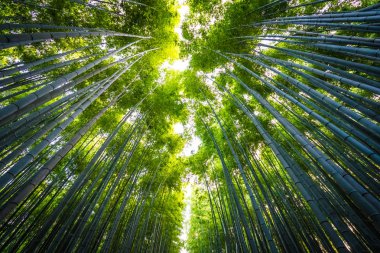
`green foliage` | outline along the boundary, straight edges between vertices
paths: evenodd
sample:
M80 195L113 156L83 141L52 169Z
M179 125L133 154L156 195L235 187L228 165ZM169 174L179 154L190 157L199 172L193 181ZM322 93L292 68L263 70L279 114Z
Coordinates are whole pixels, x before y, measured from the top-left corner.
M187 0L190 12L182 26L184 41L173 31L180 23L178 1L42 0L0 1L0 24L19 25L16 29L2 26L0 47L6 47L11 40L25 43L0 50L0 165L0 191L1 207L0 252L178 252L185 247L191 252L280 252L335 251L378 252L379 174L379 120L378 47L375 21L355 20L362 12L375 19L379 14L356 11L377 1L311 1ZM189 175L197 181L192 186L190 229L186 243L180 240L185 205L184 182ZM183 152L197 135L202 142L195 154L186 157ZM163 67L190 58L190 65L184 72ZM67 33L63 38L32 41L42 31L50 34ZM38 61L81 47L87 47L36 65ZM34 71L42 72L5 85L4 80L16 78ZM60 63L82 57L86 59L49 70ZM344 20L324 17L322 11L344 16ZM184 125L184 133L177 134L174 130L175 123ZM133 42L137 42L116 54L111 53ZM88 65L109 54L113 54L92 66ZM95 30L103 35L85 36ZM63 27L39 28L39 24ZM301 20L310 14L310 24ZM146 36L141 40L129 35ZM120 33L111 36L106 31Z

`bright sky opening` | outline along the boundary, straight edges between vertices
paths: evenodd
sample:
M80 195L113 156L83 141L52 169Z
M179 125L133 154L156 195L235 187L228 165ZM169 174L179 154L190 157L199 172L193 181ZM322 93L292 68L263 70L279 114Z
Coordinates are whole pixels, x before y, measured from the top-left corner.
M188 6L184 4L186 4L186 0L178 0L179 5L180 7L178 10L179 16L180 14L180 21L177 27L174 29L175 31L178 35L180 40L183 41L185 40L183 36L182 29L182 25L186 18L186 16L189 12L190 11Z
M183 156L190 156L196 153L197 153L198 150L200 145L202 142L200 138L196 136L191 136L193 137L190 141L186 143L184 148L180 155Z
M183 183L185 186L183 187L184 197L185 208L183 212L183 219L181 233L179 237L182 242L186 245L186 243L188 239L188 235L190 230L191 212L191 202L193 191L194 185L196 182L196 176L191 174L189 174L184 178L183 179ZM185 253L189 252L185 248L181 248L180 253Z
M185 205L183 212L182 230L181 231L180 239L184 244L185 246L181 248L180 253L187 253L186 244L188 239L188 235L190 230L191 210L191 205L192 189L195 182L194 177L195 176L187 175L187 182L184 182L185 187L183 188ZM200 138L196 136L194 131L195 123L192 116L189 120L184 126L182 123L175 123L173 126L173 130L175 134L184 135L185 131L189 133L191 138L185 145L183 150L180 154L180 156L191 156L197 152L202 142ZM177 0L179 5L178 12L180 16L180 21L178 25L174 30L178 35L180 41L185 41L182 31L182 26L189 12L189 8L186 4L186 0ZM191 58L175 60L171 63L167 61L162 64L162 70L170 70L183 71L187 69L189 65Z

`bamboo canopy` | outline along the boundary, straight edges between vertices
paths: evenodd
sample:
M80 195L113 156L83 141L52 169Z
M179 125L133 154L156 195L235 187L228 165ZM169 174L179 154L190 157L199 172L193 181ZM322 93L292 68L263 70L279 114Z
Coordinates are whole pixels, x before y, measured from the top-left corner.
M380 252L380 5L375 1L302 0L297 2L284 0L237 1L75 0L0 0L0 252L299 252Z

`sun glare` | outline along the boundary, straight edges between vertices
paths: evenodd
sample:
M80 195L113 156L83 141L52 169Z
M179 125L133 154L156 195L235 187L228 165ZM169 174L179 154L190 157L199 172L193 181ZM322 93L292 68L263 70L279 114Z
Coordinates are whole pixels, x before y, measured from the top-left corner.
M167 69L168 70L172 70L183 71L187 69L189 67L190 59L178 59L180 60L176 60L171 63L169 61L165 61L161 66L163 70Z
M176 125L175 123L173 127L174 129L174 133L179 134L183 134L184 132L184 126L180 123L176 123Z

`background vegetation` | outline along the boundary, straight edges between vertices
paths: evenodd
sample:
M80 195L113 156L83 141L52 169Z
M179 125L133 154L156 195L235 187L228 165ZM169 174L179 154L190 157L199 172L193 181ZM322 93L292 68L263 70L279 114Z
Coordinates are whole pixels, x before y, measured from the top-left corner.
M178 1L130 0L43 0L0 1L0 166L0 249L5 252L177 252L182 249L195 252L378 252L380 231L379 170L380 166L379 39L380 8L376 1L352 1L328 0L308 1L188 0L189 14L182 25L183 41L174 31L180 22ZM191 178L192 186L190 230L186 242L180 240L184 206L184 186L190 183L184 178ZM165 64L189 58L190 66L182 72L164 68ZM202 143L195 154L186 156L182 150L197 135ZM185 133L176 133L174 126L179 123L185 127Z

